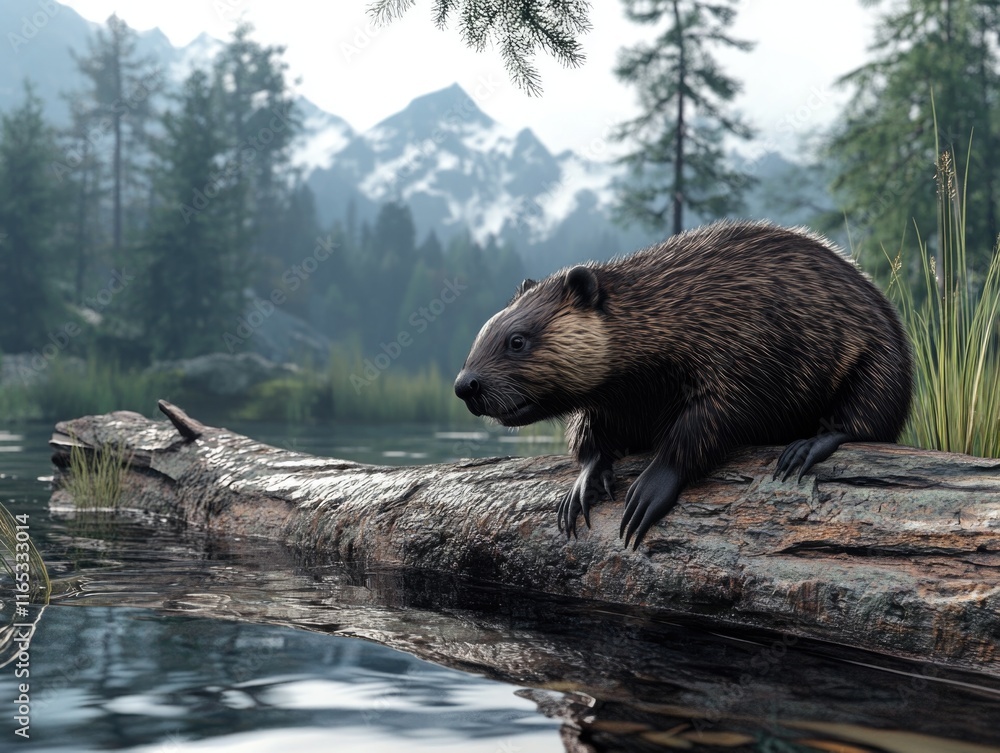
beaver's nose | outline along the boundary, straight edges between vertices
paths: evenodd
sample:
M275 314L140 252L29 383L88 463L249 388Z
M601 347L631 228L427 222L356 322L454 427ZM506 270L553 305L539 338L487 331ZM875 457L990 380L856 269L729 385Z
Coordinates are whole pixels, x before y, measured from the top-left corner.
M456 394L460 399L467 400L473 399L479 396L481 389L480 382L476 374L463 369L458 376L455 382L454 388Z

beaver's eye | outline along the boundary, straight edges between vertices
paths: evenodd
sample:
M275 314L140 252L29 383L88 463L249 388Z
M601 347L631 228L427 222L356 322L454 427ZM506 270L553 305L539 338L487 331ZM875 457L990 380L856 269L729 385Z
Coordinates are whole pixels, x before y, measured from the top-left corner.
M526 339L521 333L515 333L510 336L508 342L508 347L513 351L520 351L524 349L526 345Z

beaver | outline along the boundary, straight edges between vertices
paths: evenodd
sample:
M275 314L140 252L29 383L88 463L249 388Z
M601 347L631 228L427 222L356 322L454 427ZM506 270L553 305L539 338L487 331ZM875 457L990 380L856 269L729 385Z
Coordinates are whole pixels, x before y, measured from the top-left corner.
M557 507L559 529L574 537L580 512L589 528L591 503L605 496L614 501L613 461L625 454L652 451L653 459L627 491L619 535L636 549L650 527L669 512L686 484L705 475L733 449L745 445L784 445L772 478L798 473L797 480L847 441L894 442L907 421L912 391L912 358L908 340L896 310L877 287L832 243L802 228L782 228L767 222L721 221L675 235L661 243L604 263L588 263L560 271L540 281L524 280L508 305L483 325L453 386L470 411L513 427L553 418L567 419L567 438L582 472Z

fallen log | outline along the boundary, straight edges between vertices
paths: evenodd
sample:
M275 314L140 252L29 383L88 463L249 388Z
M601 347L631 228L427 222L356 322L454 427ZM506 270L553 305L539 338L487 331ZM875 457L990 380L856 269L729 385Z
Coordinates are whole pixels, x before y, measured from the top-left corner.
M342 561L466 576L545 593L678 611L738 626L761 628L1000 676L1000 461L889 445L848 444L799 483L770 480L780 447L747 448L682 494L680 504L648 534L638 552L624 548L618 537L621 504L601 503L591 513L592 528L569 542L556 529L555 503L578 473L569 457L491 458L417 467L377 467L274 448L226 430L200 425L170 403L160 402L171 423L155 422L128 411L58 423L51 442L56 464L66 468L73 444L93 453L124 449L131 458L124 484L127 505L233 536L261 536L290 544L310 554ZM643 468L647 458L629 457L616 464L619 495Z

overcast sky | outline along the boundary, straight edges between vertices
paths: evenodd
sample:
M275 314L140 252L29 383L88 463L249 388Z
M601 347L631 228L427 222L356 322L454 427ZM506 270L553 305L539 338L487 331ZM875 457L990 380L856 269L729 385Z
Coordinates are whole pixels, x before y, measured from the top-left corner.
M651 36L651 29L635 26L623 18L619 1L597 0L592 11L593 30L583 38L588 60L580 69L564 69L547 57L538 58L545 94L531 98L511 85L496 50L477 54L465 48L455 27L439 32L431 22L431 0L420 0L404 17L386 28L372 28L366 12L367 0L340 0L320 4L312 0L171 0L170 4L141 0L63 0L88 19L101 22L114 12L141 31L158 26L176 45L185 45L203 31L224 40L238 18L244 17L256 26L259 41L287 45L287 59L293 75L302 79L297 90L323 108L346 119L355 129L364 130L404 107L413 97L459 82L491 117L511 127L531 127L554 152L568 147L595 158L606 153L604 137L610 125L634 113L634 93L615 79L611 73L619 47ZM732 34L758 43L754 52L721 55L728 71L745 82L738 106L762 134L760 144L795 154L799 135L827 124L847 95L832 88L835 78L863 63L872 30L872 14L854 1L826 2L819 0L743 0Z

